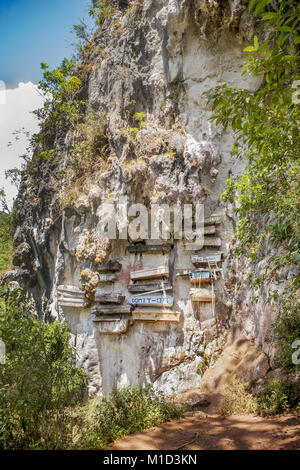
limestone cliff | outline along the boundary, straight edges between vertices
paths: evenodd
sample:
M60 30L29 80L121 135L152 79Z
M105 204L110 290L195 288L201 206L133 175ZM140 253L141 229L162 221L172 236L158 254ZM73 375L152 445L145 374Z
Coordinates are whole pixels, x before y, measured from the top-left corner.
M212 364L231 335L245 334L263 345L268 336L271 315L264 305L254 303L246 278L250 268L242 259L238 263L231 253L235 223L232 209L219 201L228 177L242 172L244 163L231 159L232 133L216 127L209 119L211 113L203 93L209 87L224 83L256 90L260 83L249 76L241 74L245 60L243 49L252 39L255 26L244 1L189 0L116 1L110 16L104 19L85 58L85 82L82 96L87 101L92 117L85 124L91 129L102 127L105 155L101 162L95 160L76 180L72 166L74 150L78 145L78 130L72 127L62 128L49 138L57 156L53 162L36 162L23 180L17 202L14 265L16 269L10 273L10 279L21 279L31 290L38 312L47 319L51 317L66 319L70 325L78 355L78 359L88 373L91 393L108 393L115 387L153 383L157 389L170 394L200 385L205 367ZM200 202L205 205L205 217L219 216L206 221L205 245L217 253L223 253L221 261L217 263L218 273L212 273L212 266L205 268L214 278L212 283L200 287L210 292L213 283L214 291L211 301L200 302L192 301L190 288L199 288L198 284L191 284L188 274L200 268L192 259L197 254L185 249L184 241L172 239L163 241L135 243L130 240L101 240L98 235L102 203L115 203L125 196L131 203L169 205ZM139 307L132 298L145 290L170 300L166 307L152 305ZM164 274L152 280L132 273L164 267Z

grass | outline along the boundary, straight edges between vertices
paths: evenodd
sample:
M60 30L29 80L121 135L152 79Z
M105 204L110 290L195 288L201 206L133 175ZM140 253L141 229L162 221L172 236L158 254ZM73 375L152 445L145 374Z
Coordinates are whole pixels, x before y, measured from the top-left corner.
M300 399L299 391L295 385L290 384L284 379L274 379L267 383L261 393L256 396L252 395L249 391L249 383L243 383L238 377L234 377L229 383L225 391L224 397L221 403L219 412L222 416L256 414L262 416L272 416L299 407Z

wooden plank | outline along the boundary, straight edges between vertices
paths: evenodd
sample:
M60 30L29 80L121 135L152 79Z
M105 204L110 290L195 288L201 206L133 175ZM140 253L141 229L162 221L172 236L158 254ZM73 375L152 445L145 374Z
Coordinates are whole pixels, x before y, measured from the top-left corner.
M222 216L220 215L212 215L208 217L205 217L204 219L204 223L205 225L220 224L222 220Z
M86 302L82 300L78 301L75 301L71 299L59 299L58 301L58 305L61 307L82 308L84 308L86 304Z
M132 293L141 293L154 290L163 290L167 288L172 287L171 286L168 281L158 281L156 282L144 284L136 284L128 285L128 291Z
M178 269L176 272L176 276L189 276L190 273L190 269Z
M165 277L169 277L169 268L165 266L159 266L161 267L154 268L150 268L131 272L131 278L132 280L145 279L156 278Z
M149 295L147 296L139 296L131 297L129 302L133 305L146 306L152 306L163 307L172 306L174 301L172 296L166 295Z
M57 291L59 295L78 296L85 296L84 291L74 286L61 285L57 287Z
M97 267L97 271L102 273L112 271L114 272L119 271L121 270L122 266L118 261L115 260L111 260L106 263L98 265Z
M106 273L108 274L99 274L99 282L114 282L116 279L116 274L110 273Z
M211 252L211 253L199 254L195 256L192 256L192 263L195 264L207 264L209 260L210 261L220 262L221 261L222 253L220 252Z
M211 290L202 288L191 288L190 291L191 300L195 302L212 302L213 298L213 294Z
M204 235L214 235L216 232L216 226L214 225L210 225L212 226L205 226L204 229Z
M204 248L206 246L216 247L220 247L222 243L220 238L216 237L205 237L204 240L203 244Z
M152 321L156 322L158 321L175 322L179 322L180 317L180 313L178 312L153 312L153 313L141 311L134 311L132 315L133 320L138 321Z
M124 302L125 298L123 295L116 293L109 294L105 293L96 292L95 299L96 302L107 304L113 303L114 304L120 304Z
M114 306L108 306L96 305L96 306L92 308L92 313L96 315L101 315L122 314L130 314L132 310L132 306L127 304L126 305Z
M120 334L124 334L128 331L129 325L129 320L127 319L122 319L118 321L104 322L99 322L95 320L94 321L97 326L96 327L96 331L101 334L113 335Z
M127 247L129 253L147 253L152 254L165 253L170 252L171 248L171 245L167 244L162 244L160 245L131 245Z
M191 282L192 283L196 283L200 282L201 283L210 283L211 279L211 275L210 271L194 271L196 272L192 272L189 274L189 278Z

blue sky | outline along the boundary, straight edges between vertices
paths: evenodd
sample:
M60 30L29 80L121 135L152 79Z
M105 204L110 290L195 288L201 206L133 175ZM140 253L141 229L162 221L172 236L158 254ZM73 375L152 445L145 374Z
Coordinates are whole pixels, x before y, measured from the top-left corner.
M0 80L4 81L7 87L15 87L20 82L31 82L36 83L41 79L40 62L45 61L52 67L58 66L63 58L72 56L72 49L71 44L75 39L70 32L73 24L78 24L81 18L88 19L88 10L89 0L0 0Z

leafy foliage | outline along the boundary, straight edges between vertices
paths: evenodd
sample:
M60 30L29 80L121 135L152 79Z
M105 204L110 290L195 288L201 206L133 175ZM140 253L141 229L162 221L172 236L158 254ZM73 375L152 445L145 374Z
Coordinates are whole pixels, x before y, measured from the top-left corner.
M244 50L251 53L244 71L262 79L262 86L254 93L245 89L233 88L223 85L207 92L207 96L214 112L212 119L226 129L230 124L235 133L236 141L232 154L238 158L246 156L248 163L245 173L236 178L229 178L223 198L235 205L235 210L239 218L236 236L239 243L236 254L243 253L257 262L261 256L269 256L267 265L262 277L256 280L257 284L276 276L279 269L284 265L299 262L300 257L299 200L300 193L299 180L299 152L300 144L299 121L299 101L296 89L299 84L300 73L299 46L300 4L292 0L285 0L276 3L264 0L251 0L249 7L265 23L269 37L261 45L257 36L254 37L254 44ZM292 281L295 288L299 286L299 276Z
M6 362L0 366L0 448L29 449L35 448L52 449L69 446L72 440L72 415L67 409L83 401L85 390L85 374L75 366L73 351L69 345L69 333L65 324L58 322L46 323L32 314L28 306L28 298L22 291L18 290L10 294L2 293L4 300L0 305L0 337L6 346Z
M298 299L294 296L289 297L282 305L273 327L274 327L274 338L277 349L277 357L278 365L282 367L287 371L293 371L300 370L300 365L297 365L292 362L292 356L295 351L292 346L294 342L300 339L300 305Z
M282 412L287 411L291 408L296 407L299 402L300 398L299 393L295 385L288 384L285 380L274 379L267 384L262 392L258 397L257 401L259 414L263 416L268 416L277 414Z
M64 122L73 123L78 117L82 108L85 103L81 99L75 99L81 88L82 83L76 74L76 67L77 65L73 59L70 60L64 59L62 63L57 69L49 70L49 65L44 62L40 64L43 70L43 79L39 83L39 88L44 94L46 99L43 107L35 112L42 123L42 131L44 131L49 127L54 127Z
M131 387L120 390L115 390L109 399L104 398L100 403L95 405L89 412L89 418L83 439L79 443L80 448L100 448L112 442L129 434L169 421L180 418L183 413L183 407L176 405L172 402L168 402L162 397L156 394L151 387L140 389L136 387Z
M4 212L0 212L0 276L7 270L9 269L11 261L12 251L12 231L11 226L12 218L11 214Z

